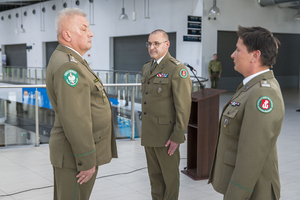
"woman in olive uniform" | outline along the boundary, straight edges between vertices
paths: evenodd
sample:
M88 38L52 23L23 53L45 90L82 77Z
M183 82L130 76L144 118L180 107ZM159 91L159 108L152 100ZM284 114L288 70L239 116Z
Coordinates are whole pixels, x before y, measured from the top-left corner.
M216 191L224 195L224 200L278 200L280 197L280 184L278 168L278 160L276 142L281 130L284 114L284 105L280 87L272 72L269 68L275 64L278 51L278 40L266 29L259 27L252 27L248 28L239 26L238 34L239 38L235 50L231 56L234 60L235 70L242 74L245 78L238 88L236 92L224 107L221 118L219 128L219 133L215 155L209 179Z

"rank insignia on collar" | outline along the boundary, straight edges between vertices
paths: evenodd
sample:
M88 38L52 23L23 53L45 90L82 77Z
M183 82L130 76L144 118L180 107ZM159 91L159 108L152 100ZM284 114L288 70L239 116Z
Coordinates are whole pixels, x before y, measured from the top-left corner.
M271 87L269 83L267 82L269 81L263 80L265 81L261 81L261 86L264 87Z
M160 73L156 75L158 76L157 77L163 78L167 78L168 76L168 74Z
M73 56L71 55L69 55L70 61L77 63L77 62Z
M235 102L233 101L229 103L233 106L240 106L240 103L239 102Z

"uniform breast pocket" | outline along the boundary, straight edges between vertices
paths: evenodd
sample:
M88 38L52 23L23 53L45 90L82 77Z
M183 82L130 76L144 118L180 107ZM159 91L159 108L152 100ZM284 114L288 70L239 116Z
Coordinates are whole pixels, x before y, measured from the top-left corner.
M156 78L153 80L154 86L154 93L156 93L158 97L164 97L169 96L169 92L168 87L169 79L167 78Z
M98 82L96 83L95 84L96 91L94 95L96 96L96 102L99 103L105 103L107 101L107 97L103 87L101 84L101 83Z
M222 132L228 135L236 135L238 134L239 126L241 125L238 125L236 117L238 113L239 110L236 108L232 109L226 109L224 113L223 114L221 123L221 128Z

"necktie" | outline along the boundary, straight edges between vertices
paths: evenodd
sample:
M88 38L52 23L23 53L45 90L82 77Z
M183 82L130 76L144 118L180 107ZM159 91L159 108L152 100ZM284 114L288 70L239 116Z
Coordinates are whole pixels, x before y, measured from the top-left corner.
M157 62L155 62L151 67L151 73L154 71L157 65Z

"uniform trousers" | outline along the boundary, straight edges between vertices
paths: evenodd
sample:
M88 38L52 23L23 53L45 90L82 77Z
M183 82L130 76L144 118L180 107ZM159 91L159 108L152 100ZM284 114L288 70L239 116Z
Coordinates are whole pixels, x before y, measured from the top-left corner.
M77 181L76 175L79 173L76 169L65 168L61 168L53 167L54 171L54 200L88 200L92 191L94 185L98 170L98 166L96 166L95 172L92 177L89 181L80 185Z
M177 148L172 156L168 155L168 151L169 147L145 147L147 162L149 178L150 178L151 190L152 200L176 200L178 199L180 179L179 171L180 155L179 148L179 144Z
M219 77L219 73L212 72L211 77L211 88L213 88L217 89L218 87Z

